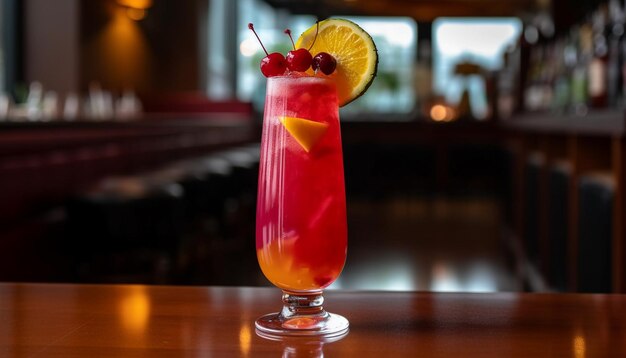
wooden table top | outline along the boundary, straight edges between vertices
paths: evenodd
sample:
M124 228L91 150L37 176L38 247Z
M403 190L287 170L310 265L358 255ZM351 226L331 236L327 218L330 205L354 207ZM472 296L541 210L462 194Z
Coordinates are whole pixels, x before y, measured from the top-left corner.
M372 292L326 291L326 308L350 319L351 327L349 334L338 341L325 343L314 339L293 339L283 342L270 341L256 336L254 328L254 319L263 314L278 310L280 302L280 290L272 288L179 287L88 285L0 284L0 357L292 357L472 357L626 357L626 295L528 294L501 293L489 294Z

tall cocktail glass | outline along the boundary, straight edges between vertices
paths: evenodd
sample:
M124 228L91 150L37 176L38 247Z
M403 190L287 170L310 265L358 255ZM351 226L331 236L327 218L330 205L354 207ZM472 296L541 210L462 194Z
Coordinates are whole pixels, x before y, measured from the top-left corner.
M324 311L322 291L337 279L345 263L347 248L346 208L342 152L336 89L333 82L324 78L299 75L268 77L263 126L256 223L256 247L259 264L266 278L283 291L283 307L281 311L260 317L256 322L256 329L265 335L316 335L331 336L346 333L349 323L344 317Z

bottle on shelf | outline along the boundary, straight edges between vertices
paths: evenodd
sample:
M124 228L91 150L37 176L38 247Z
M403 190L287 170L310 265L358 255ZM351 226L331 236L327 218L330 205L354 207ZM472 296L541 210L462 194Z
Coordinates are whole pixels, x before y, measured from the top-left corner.
M497 88L496 111L496 115L498 119L508 119L519 109L517 105L518 88L520 80L520 69L521 51L520 44L518 43L508 48L503 55L503 61L504 65L497 75Z
M577 115L584 115L587 113L588 85L588 70L592 55L592 31L589 23L585 23L572 29L572 34L573 40L576 45L576 56L575 63L572 70L571 81L571 92L570 103L572 112Z
M533 47L530 54L528 80L528 84L525 90L524 97L524 106L527 111L540 111L548 109L552 102L551 69L549 63L549 50L547 45L544 44Z
M623 55L620 50L622 42L624 41L624 30L625 14L624 9L618 0L609 0L608 6L610 22L607 28L608 38L608 66L607 70L608 92L608 105L613 108L619 108L623 107L623 75L621 69L623 61Z
M589 105L593 108L603 108L608 106L608 79L607 75L608 71L609 56L609 52L606 29L607 7L603 5L593 14L592 23L592 56L588 66L588 85Z
M619 38L618 48L619 56L618 63L619 79L618 108L626 108L626 33L626 6L621 6L617 5L621 8L621 16L620 23L615 30L619 33L621 29L622 34Z
M571 84L571 71L575 62L575 51L572 47L568 38L562 37L554 43L553 55L554 57L554 82L552 110L557 113L564 113L570 105ZM572 54L574 58L572 59Z
M524 90L524 109L527 111L533 111L538 109L538 96L537 94L538 90L539 74L540 70L539 66L540 60L540 50L538 47L534 47L529 50L529 57L527 73L527 81L526 86Z

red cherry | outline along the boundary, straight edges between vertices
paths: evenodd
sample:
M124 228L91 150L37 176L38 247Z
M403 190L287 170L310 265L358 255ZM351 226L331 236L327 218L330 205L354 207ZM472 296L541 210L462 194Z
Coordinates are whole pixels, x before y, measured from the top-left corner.
M249 22L248 27L254 34L258 40L267 56L261 60L260 67L261 71L265 77L270 77L282 75L285 71L287 67L287 64L283 55L277 52L269 54L262 43L258 35L254 29L253 24Z
M292 71L296 71L303 72L307 70L311 66L312 60L312 55L307 49L301 48L300 49L289 51L286 57L287 67Z
M301 48L296 50L294 42L291 33L291 29L285 29L284 33L288 35L293 46L293 50L289 51L286 57L287 67L292 71L304 72L311 66L312 60L312 56L308 49Z
M319 52L312 60L312 67L314 71L320 70L326 75L330 75L335 71L337 63L335 58L330 54L323 52Z
M260 65L261 71L265 77L271 77L276 76L283 75L287 67L287 63L284 56L277 52L270 54L262 59Z

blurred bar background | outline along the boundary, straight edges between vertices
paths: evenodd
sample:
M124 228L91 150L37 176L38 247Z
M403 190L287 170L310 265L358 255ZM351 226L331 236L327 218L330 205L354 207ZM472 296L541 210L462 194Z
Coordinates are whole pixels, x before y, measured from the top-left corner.
M246 24L253 22L269 51L288 52L291 44L282 31L288 26L296 36L319 20L332 16L353 19L374 37L380 58L377 78L366 94L341 111L348 208L349 240L348 259L344 272L331 288L380 290L626 292L624 207L626 71L626 5L623 0L447 0L443 1L323 0L1 0L0 11L0 281L127 283L198 285L269 285L258 268L254 247L254 227L261 118L266 84L257 64L264 54Z

